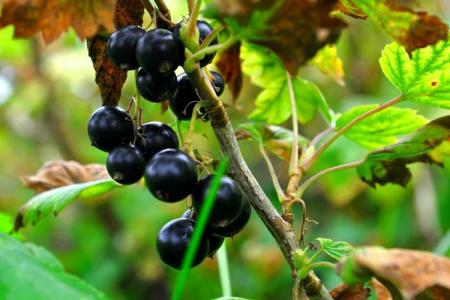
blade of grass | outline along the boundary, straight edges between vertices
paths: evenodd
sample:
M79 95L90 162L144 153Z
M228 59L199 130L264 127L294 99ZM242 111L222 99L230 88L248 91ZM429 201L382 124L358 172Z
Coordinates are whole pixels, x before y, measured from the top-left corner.
M220 162L215 175L212 180L207 193L205 202L203 204L198 217L192 238L185 255L180 273L177 275L175 283L174 291L171 298L173 300L177 300L181 299L182 294L187 282L188 274L200 242L201 238L206 227L206 224L214 203L216 195L220 185L220 180L224 175L229 161L228 157L224 157Z
M228 264L228 260L226 246L226 242L225 240L223 244L220 248L217 253L218 264L221 284L222 288L222 295L224 298L228 297L232 297L232 293L231 286L229 269Z

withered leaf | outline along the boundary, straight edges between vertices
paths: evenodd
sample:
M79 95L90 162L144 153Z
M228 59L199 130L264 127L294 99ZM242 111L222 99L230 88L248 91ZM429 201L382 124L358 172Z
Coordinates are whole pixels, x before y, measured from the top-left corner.
M390 182L405 186L412 177L407 165L416 162L434 163L439 165L442 164L442 160L445 155L450 155L450 116L445 116L432 121L401 142L381 149L368 154L364 163L357 168L358 174L364 182L372 186L379 184L383 185Z
M216 15L224 19L231 17L244 27L246 26L258 31L251 36L245 37L253 42L265 46L275 52L282 60L287 69L290 73L295 75L299 66L303 64L313 57L317 51L325 45L336 41L342 28L345 27L345 23L341 20L330 15L335 8L337 0L324 0L320 1L298 0L287 0L273 15L269 17L265 25L261 25L261 21L262 11L266 11L272 9L273 1L255 1L249 0L245 1L215 0L214 2Z
M240 45L242 44L238 43L220 53L219 57L215 64L218 68L224 79L230 88L233 102L235 102L241 90L243 81L241 65L240 54Z
M100 90L103 105L108 105L113 106L117 105L120 99L121 90L127 76L127 72L114 65L108 57L106 53L107 39L102 36L96 36L88 40L87 46L96 74L95 80ZM139 0L117 0L114 13L114 22L117 28L123 27L129 25L141 25L144 11L142 4Z
M385 0L384 1L372 0L367 1L341 0L337 6L337 9L346 14L358 18L363 18L367 17L372 20L386 32L405 47L409 53L413 50L435 44L441 40L446 40L448 35L448 26L438 17L423 11L416 11L409 6L413 1Z
M375 277L387 288L394 297L400 296L404 299L413 299L419 295L440 295L444 298L424 298L427 299L450 299L450 259L422 251L399 249L386 249L379 247L364 247L356 250L348 257L342 260L338 268L338 271L345 281L356 279L365 273Z
M100 31L112 32L114 29L114 25L113 21L115 0L91 0L69 1L47 0L4 0L2 6L2 10L0 18L0 28L9 25L14 25L15 29L15 37L29 37L34 35L39 32L42 33L43 38L46 43L52 42L70 27L73 27L77 34L82 39L93 36Z
M368 288L363 288L365 287L361 284L353 285L349 286L345 284L341 284L330 291L330 294L334 300L364 300L368 299L370 291Z
M104 165L96 164L92 164L82 165L75 161L54 160L46 162L34 175L20 177L23 183L27 187L39 193L52 189L73 184L93 181L110 178Z

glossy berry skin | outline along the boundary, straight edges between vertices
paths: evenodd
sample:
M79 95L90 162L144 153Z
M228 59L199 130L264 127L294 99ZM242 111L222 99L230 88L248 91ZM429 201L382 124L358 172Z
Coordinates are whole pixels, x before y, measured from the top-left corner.
M169 126L161 122L149 122L144 124L138 128L138 133L140 137L138 140L138 147L143 151L144 157L148 160L152 158L155 154L162 150L170 148L174 149L178 149L179 145L179 141L177 136L174 130Z
M136 85L139 92L145 99L150 101L158 103L167 100L171 97L175 90L177 85L177 78L175 73L173 72L165 76L156 76L146 72L142 69L140 69L136 78Z
M217 95L218 96L219 96L223 93L225 86L225 82L223 77L218 72L212 71L211 70L212 80L213 86Z
M134 138L134 129L132 119L128 113L119 107L111 106L102 106L95 111L91 116L88 123L87 131L92 145L97 148L104 151L109 152L115 147L120 145L129 144Z
M174 93L170 99L170 108L179 120L187 120L191 119L194 107L199 100L199 98L187 74L183 73L177 77L177 87Z
M224 238L225 237L232 237L241 231L249 221L251 214L251 206L249 202L244 200L243 207L241 212L237 218L228 225L223 227L211 227L210 230L210 234L214 235L215 236Z
M138 42L136 48L136 57L141 67L147 72L157 76L164 76L174 72L179 65L180 57L179 48L179 44L170 30L159 28L146 32Z
M226 176L221 178L219 190L218 190L214 204L208 220L208 225L214 227L223 227L232 223L239 215L242 209L243 203L242 194L238 186L235 181L228 177ZM192 194L193 204L195 211L199 212L206 198L209 186L214 175L209 175L199 181Z
M176 202L181 200L188 196L191 193L197 182L197 173L195 163L187 154L177 149L166 149L157 153L148 163L146 167L144 176L146 181L147 187L152 194L158 199L165 202Z
M171 221L163 226L160 231L157 238L156 245L157 251L162 261L173 268L180 269L188 247L193 235L195 222L185 218L179 218ZM209 246L208 243L208 239L201 239L198 249L191 267L194 267L201 263L207 255Z
M209 245L209 250L207 255L208 257L212 257L222 245L224 241L224 239L225 238L214 235L212 235L209 231L207 234L207 237Z
M137 69L139 65L135 55L135 51L138 40L145 34L145 30L137 26L133 25L129 25L113 33L108 40L107 47L107 54L113 63L118 66L124 70L130 70Z
M197 27L199 31L199 44L201 44L207 36L211 33L212 33L213 29L209 23L203 20L198 20L197 23ZM203 67L211 63L215 55L215 53L211 54L207 54L204 58L200 60L200 66ZM181 22L179 22L174 29L174 35L179 41L180 36ZM182 44L181 43L181 41L179 46L183 51L179 51L182 53L182 59L180 63L182 65L185 59L184 55L184 48ZM209 45L210 46L218 44L218 40L217 37L213 39Z
M144 172L145 166L145 161L144 157L142 153L139 149L132 145L123 145L115 148L110 152L107 159L106 166L108 172L112 179L121 184L127 185L135 183L139 181L142 177Z

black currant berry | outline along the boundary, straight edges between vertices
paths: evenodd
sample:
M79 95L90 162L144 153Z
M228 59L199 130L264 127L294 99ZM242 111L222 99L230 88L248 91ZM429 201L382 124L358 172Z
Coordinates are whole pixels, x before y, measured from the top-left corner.
M241 212L237 218L228 225L223 227L210 227L209 230L210 234L220 237L232 237L241 231L249 221L251 214L251 206L249 202L244 200L243 203L243 207Z
M216 196L214 204L208 220L208 225L214 227L222 226L223 227L232 223L239 215L242 209L243 204L242 195L240 189L234 180L226 176L223 176L220 181L220 186ZM209 187L213 177L213 175L209 175L199 181L192 194L194 211L199 212L206 198Z
M209 250L207 255L208 257L212 257L222 245L224 241L224 239L225 238L214 235L213 235L208 232L207 235L207 237L209 245Z
M130 70L137 69L139 66L135 53L136 45L139 39L145 34L145 30L137 26L133 25L129 25L113 33L108 40L107 47L107 54L113 63L118 66L124 70Z
M106 166L108 172L112 179L121 184L132 184L138 182L142 177L144 172L145 166L145 160L143 155L141 151L137 148L132 145L123 145L115 148L110 152L107 159Z
M173 129L169 126L161 122L149 122L144 124L138 128L138 134L141 136L137 143L139 148L141 148L146 159L147 160L151 159L155 154L162 150L170 148L174 149L178 149L179 145L178 137Z
M180 58L179 47L179 43L171 32L165 29L158 28L149 31L143 35L141 39L138 42L136 48L136 57L140 65L145 71L154 75L164 76L174 72L179 65Z
M185 218L193 220L195 220L196 216L194 211L191 209L186 210L182 215L181 218Z
M223 77L218 72L212 71L211 70L212 80L213 86L217 95L218 96L219 96L223 93L225 86L225 82Z
M195 106L200 100L187 74L183 73L177 77L177 85L176 89L169 102L171 111L176 115L179 120L189 120L192 116L193 110Z
M197 27L199 31L199 44L201 44L208 35L212 33L213 29L210 24L203 20L198 20L197 23ZM203 67L211 63L215 55L215 53L211 54L207 54L204 58L200 60L200 66ZM181 22L179 22L174 29L174 35L179 41L180 36ZM180 42L180 49L182 49L182 59L180 63L181 65L185 59L184 54L184 48L182 44ZM218 44L218 40L217 37L211 41L210 46Z
M156 245L159 256L164 263L176 269L180 269L188 247L193 235L195 222L185 218L179 218L171 221L163 226L158 235ZM191 267L194 267L201 263L208 254L208 239L201 239L198 249Z
M119 107L111 106L104 106L97 109L91 116L88 123L88 135L93 146L101 150L108 152L112 150L116 146L130 143L134 137L134 131L133 122L129 114Z
M175 73L173 72L165 76L156 76L146 72L142 69L140 69L136 78L136 85L139 92L144 98L152 102L161 102L170 98L174 92L176 88L177 84L177 78Z
M197 25L199 32L199 43L201 44L203 41L208 35L212 33L213 29L209 23L203 20L199 20L197 21ZM206 55L203 59L200 60L200 66L203 67L211 63L215 55L215 53L214 53ZM210 46L218 44L218 40L217 37L213 39L209 45Z
M147 165L145 171L145 179L148 188L153 195L160 200L167 202L176 202L181 200L188 196L191 193L197 182L197 173L195 163L186 153L176 149L165 149L154 155Z

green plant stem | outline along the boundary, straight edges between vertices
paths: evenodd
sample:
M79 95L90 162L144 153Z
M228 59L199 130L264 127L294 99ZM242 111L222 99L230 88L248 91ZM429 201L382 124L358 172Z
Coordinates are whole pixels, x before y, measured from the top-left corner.
M188 11L190 15L191 14L194 6L194 1L192 0L187 0Z
M305 162L302 166L302 170L308 170L326 149L336 140L357 124L371 116L379 112L400 102L403 97L400 95L378 106L373 109L366 112L357 117L343 127L336 131L328 140L323 143L310 159Z
M298 147L299 136L298 138L299 133L296 101L294 87L293 89L292 79L288 71L286 71L286 75L287 79L289 93L290 103L292 115L293 141L290 161L289 170L289 175L291 176L298 173L298 169L299 165L298 166L299 156L299 145Z
M216 173L213 178L207 193L205 201L199 213L192 237L184 257L181 269L177 276L173 294L171 298L173 300L177 300L182 299L182 294L187 282L189 273L190 266L191 266L205 229L207 224L207 221L213 206L216 195L220 185L220 180L224 175L229 161L228 157L224 157L220 162Z
M203 1L199 0L195 0L192 10L190 13L190 14L187 26L188 37L190 38L194 36L197 28L197 20L200 12L201 2Z
M305 190L313 183L322 176L335 171L347 169L354 168L360 165L365 161L363 159L357 161L332 167L322 170L309 178L302 184L300 186L297 192L297 196L301 198Z
M193 134L195 131L195 126L197 119L198 114L198 110L201 105L201 102L197 102L199 103L196 103L193 110L191 119L189 125L189 130L187 135L184 140L183 147L184 151L188 153L190 156L194 157L192 150L192 138Z
M210 46L204 48L199 50L191 55L185 62L184 65L186 72L191 72L194 67L195 67L194 63L199 60L203 58L206 55L222 51L228 48L240 39L236 36L231 36L224 42L223 43Z
M225 26L221 24L213 30L202 42L199 48L199 50L203 49L209 46L210 44L218 35L225 27Z
M273 185L277 194L277 196L280 202L284 199L284 192L280 184L276 173L272 163L262 143L261 144L260 142L259 147L260 152L264 159L268 168L270 175L272 179Z
M225 297L232 297L232 292L230 276L229 269L227 253L226 246L226 241L224 241L224 242L217 252L217 256L219 272L222 290L222 296Z
M312 270L316 268L323 267L335 269L336 268L336 264L334 263L323 261L322 262L318 262L310 264L309 267Z

